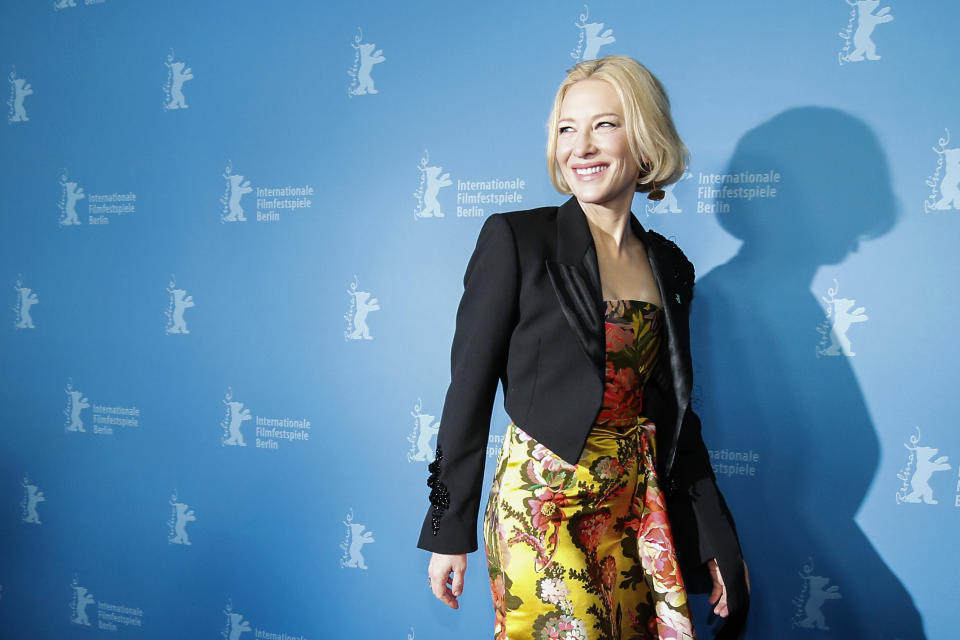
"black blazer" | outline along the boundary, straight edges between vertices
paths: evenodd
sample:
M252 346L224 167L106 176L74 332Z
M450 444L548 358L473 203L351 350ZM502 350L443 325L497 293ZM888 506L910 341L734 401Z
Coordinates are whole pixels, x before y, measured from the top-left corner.
M575 197L561 206L490 215L483 226L464 278L465 289L457 313L451 360L451 381L445 399L437 441L437 458L430 468L431 504L419 537L418 547L447 555L477 550L476 528L492 406L498 381L503 385L505 410L513 421L543 445L570 463L577 463L602 402L605 363L604 310L596 251L586 218ZM716 485L709 457L701 436L699 419L689 406L692 381L688 315L693 292L694 268L677 246L656 232L646 231L632 214L631 228L645 246L660 292L668 337L661 365L644 390L644 413L658 425L658 469L682 566L689 571L716 557L725 582L731 611L745 611L748 599L741 552L732 517Z

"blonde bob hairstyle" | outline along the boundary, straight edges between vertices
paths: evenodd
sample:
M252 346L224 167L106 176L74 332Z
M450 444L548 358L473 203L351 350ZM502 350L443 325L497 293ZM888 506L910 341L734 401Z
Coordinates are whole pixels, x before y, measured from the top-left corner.
M618 94L623 110L629 148L640 171L636 191L649 193L656 186L661 187L678 181L687 167L689 152L677 133L670 114L670 103L660 82L642 65L632 58L620 55L614 55L581 62L568 71L568 75L558 89L549 118L546 157L548 172L555 188L562 193L571 194L571 189L563 177L556 156L561 105L569 88L581 80L593 79L607 81Z

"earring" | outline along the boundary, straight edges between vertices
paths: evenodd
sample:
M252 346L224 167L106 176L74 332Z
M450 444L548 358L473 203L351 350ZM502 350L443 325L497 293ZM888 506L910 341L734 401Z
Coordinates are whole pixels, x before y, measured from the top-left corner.
M665 196L664 190L656 186L655 182L652 182L653 187L650 191L647 196L649 200L654 201L658 201L662 200Z

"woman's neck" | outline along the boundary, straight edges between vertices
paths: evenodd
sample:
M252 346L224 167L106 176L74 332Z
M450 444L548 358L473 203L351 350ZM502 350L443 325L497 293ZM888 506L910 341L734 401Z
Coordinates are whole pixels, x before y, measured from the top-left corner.
M579 203L585 214L598 254L617 256L627 251L636 239L630 227L630 206L632 199L632 194L630 201L615 203L610 206L605 204L587 203Z

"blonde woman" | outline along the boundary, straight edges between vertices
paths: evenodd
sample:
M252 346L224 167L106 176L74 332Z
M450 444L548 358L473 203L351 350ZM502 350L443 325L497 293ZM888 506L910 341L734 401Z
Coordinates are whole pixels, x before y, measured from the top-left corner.
M429 567L430 586L436 597L455 609L463 588L467 553L477 549L476 528L489 423L496 386L502 382L506 410L512 420L506 432L484 518L486 556L495 610L495 639L508 638L694 638L682 571L708 570L713 580L714 613L731 619L723 635L737 636L749 603L746 570L732 518L718 490L696 414L690 409L691 373L688 320L695 270L678 247L661 235L644 229L630 210L636 191L663 198L662 187L681 178L688 155L672 124L668 99L656 78L631 57L611 56L576 65L559 88L550 117L547 162L552 184L572 197L561 206L491 215L484 224L466 271L453 342L451 380L444 405L435 462L430 465L431 504L417 546L433 552Z

